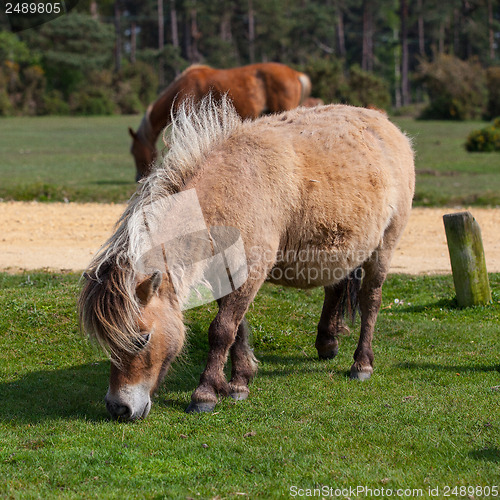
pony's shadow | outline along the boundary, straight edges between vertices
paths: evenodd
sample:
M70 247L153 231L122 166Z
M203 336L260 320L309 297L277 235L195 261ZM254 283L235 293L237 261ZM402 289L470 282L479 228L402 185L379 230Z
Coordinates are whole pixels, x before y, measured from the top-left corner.
M28 423L35 423L63 418L88 420L89 421L102 421L108 419L103 399L106 392L109 372L109 362L102 361L63 369L51 370L41 370L28 373L14 381L0 383L0 420L5 421L13 420Z
M109 374L109 361L99 361L61 369L49 369L30 372L21 376L15 380L7 382L0 382L0 420L28 423L38 423L50 420L66 419L98 422L110 420L103 401L107 390ZM197 386L206 361L206 351L202 352L196 345L193 350L175 363L162 384L155 399L155 404L173 407L183 411L189 402L190 396ZM261 377L287 377L291 374L332 371L339 377L346 376L346 372L340 367L333 365L331 361L319 361L315 358L298 355L264 355L256 355L262 363L259 371ZM226 368L226 375L230 375L230 364Z
M41 370L28 373L13 381L0 383L0 421L14 421L28 423L39 423L49 420L68 419L98 422L110 419L105 407L104 399L108 386L110 361L101 361L62 369L50 370ZM187 406L186 393L195 389L203 366L192 366L181 362L179 366L175 367L160 387L156 403L165 404L183 409ZM165 393L169 394L165 400Z

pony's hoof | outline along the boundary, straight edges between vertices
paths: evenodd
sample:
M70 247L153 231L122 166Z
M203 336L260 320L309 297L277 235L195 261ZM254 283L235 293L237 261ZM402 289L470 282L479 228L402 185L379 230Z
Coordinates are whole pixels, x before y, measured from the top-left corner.
M328 351L324 351L320 353L318 350L318 356L320 360L325 360L332 359L336 357L338 353L338 347Z
M333 339L326 342L315 342L315 346L317 350L319 359L322 360L326 360L331 359L337 356L339 349L339 344L337 339Z
M365 368L363 368L360 370L353 366L351 369L350 375L350 379L352 380L356 380L363 381L370 379L371 376L373 372L373 368L369 367Z
M249 394L249 392L231 392L230 395L231 398L236 401L242 401L247 399Z
M186 413L211 413L215 409L216 403L214 402L194 402L192 400L186 409Z

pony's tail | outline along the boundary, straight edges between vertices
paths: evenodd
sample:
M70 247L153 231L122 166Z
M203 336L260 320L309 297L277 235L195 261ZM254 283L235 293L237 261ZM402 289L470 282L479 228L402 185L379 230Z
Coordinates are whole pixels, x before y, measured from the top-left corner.
M340 297L337 306L336 315L340 322L341 319L347 317L351 323L355 323L356 314L359 310L359 292L361 288L362 278L364 273L362 267L359 267L355 269L338 285Z
M312 85L311 87L311 82L309 76L304 73L299 73L298 79L299 79L301 86L301 94L299 104L300 105L310 96Z

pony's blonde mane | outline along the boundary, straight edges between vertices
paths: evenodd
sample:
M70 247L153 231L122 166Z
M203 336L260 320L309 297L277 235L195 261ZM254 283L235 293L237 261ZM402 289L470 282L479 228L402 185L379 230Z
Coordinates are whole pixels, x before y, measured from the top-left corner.
M121 351L132 353L136 351L136 341L138 337L137 318L140 313L140 307L136 293L136 285L141 277L133 265L144 253L145 242L144 212L153 207L161 218L163 201L170 195L180 192L202 166L202 162L215 147L228 139L241 126L241 120L228 97L224 96L216 103L210 95L196 105L191 99L182 103L176 116L172 118L170 149L162 159L158 160L156 168L141 184L118 221L113 234L101 248L93 259L84 275L84 283L78 304L81 327L105 349L111 351L117 359Z

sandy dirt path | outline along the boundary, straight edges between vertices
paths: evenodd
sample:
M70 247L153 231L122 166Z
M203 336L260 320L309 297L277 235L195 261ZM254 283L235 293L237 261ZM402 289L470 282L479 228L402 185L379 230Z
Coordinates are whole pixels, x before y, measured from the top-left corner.
M60 271L70 270L81 271L86 267L92 256L110 234L114 224L124 209L124 205L116 204L96 204L16 202L1 202L0 207L0 270L15 272L38 269ZM415 208L412 213L409 223L397 249L392 264L391 272L418 274L450 273L451 270L442 219L442 215L461 210L446 208ZM472 208L471 212L481 226L486 256L488 272L500 272L500 209Z

